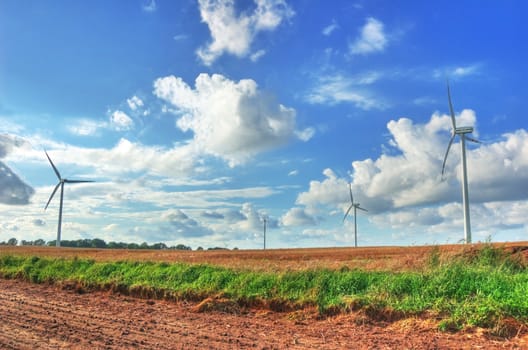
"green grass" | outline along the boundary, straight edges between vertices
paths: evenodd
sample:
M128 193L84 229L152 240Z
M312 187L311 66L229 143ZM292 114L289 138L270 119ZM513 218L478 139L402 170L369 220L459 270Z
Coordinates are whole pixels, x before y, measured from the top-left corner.
M208 265L174 264L146 262L100 262L78 259L57 259L8 255L0 256L0 276L4 278L18 278L37 283L73 284L85 290L114 290L139 296L183 300L200 300L207 297L220 295L245 305L267 305L278 304L289 309L316 306L321 314L362 310L368 315L376 318L389 319L432 313L441 317L440 328L446 330L454 330L469 326L495 328L502 320L512 318L523 324L528 321L528 271L522 259L514 258L491 246L486 246L474 254L455 259L441 265L437 250L432 252L429 262L429 268L419 272L381 272L343 269L339 270L318 269L292 272L270 273L243 271Z

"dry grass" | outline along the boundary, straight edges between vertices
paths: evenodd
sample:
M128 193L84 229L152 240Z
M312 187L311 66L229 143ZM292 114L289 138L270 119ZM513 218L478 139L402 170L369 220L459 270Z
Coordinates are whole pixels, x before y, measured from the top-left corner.
M208 264L240 270L275 272L325 268L335 270L344 268L353 269L357 268L375 271L413 271L420 270L427 266L433 252L437 252L441 263L456 256L478 248L480 244L471 245L450 245L399 247L322 248L253 250L224 250L202 251L103 249L18 246L0 246L0 255L10 254L56 258L69 258L92 259L98 261L149 261L173 263L178 262L196 264ZM495 243L494 247L512 250L528 246L528 242L515 242L511 243Z

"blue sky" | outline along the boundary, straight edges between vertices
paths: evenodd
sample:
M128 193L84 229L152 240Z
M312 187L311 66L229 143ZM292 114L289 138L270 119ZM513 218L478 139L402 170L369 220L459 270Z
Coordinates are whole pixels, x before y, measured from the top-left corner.
M454 243L463 239L459 143L452 146L443 180L440 172L451 129L446 87L448 78L458 125L475 127L473 135L484 143L468 145L468 168L473 240L511 241L528 239L528 135L525 115L527 63L528 5L523 1L477 1L445 2L233 0L165 1L4 1L0 2L0 239L56 239L58 195L44 212L44 207L58 180L44 155L45 148L64 178L96 180L87 184L66 184L62 239L101 238L110 241L140 242L248 248L262 248L263 217L268 218L267 246L271 248L354 245L353 217L342 220L349 203L348 182L352 184L355 199L370 211L358 213L358 245L401 245Z

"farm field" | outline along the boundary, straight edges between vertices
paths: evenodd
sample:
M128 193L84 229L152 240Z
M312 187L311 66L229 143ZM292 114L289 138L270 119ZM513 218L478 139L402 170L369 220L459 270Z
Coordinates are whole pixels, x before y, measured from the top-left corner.
M437 250L441 259L447 260L478 248L479 244L466 245L454 244L452 245L424 246L400 247L402 246L342 248L269 249L265 250L211 250L197 251L175 250L145 250L78 248L66 248L23 246L0 246L0 255L12 254L56 258L68 258L91 259L104 262L121 261L148 261L172 263L177 262L196 264L210 264L229 268L259 271L293 271L319 268L338 269L344 266L377 271L381 270L398 271L419 270L424 267L433 250ZM528 242L513 242L509 243L496 243L496 247L513 250L528 247Z
M516 333L507 338L498 337L487 329L476 327L468 327L458 332L440 331L437 317L426 313L409 317L369 317L363 312L352 311L322 317L315 306L284 312L276 312L258 305L240 307L225 300L212 307L206 307L211 298L201 301L182 300L174 301L135 298L113 291L88 291L70 284L33 284L25 281L1 279L0 284L0 312L1 322L0 348L13 349L55 349L59 348L102 349L140 348L145 349L230 349L234 348L279 349L341 349L345 348L424 349L517 349L528 348L527 326L515 325ZM263 272L301 271L322 268L339 270L344 268L374 271L421 271L428 264L435 248L441 261L448 261L462 254L472 254L479 246L450 245L434 247L407 247L296 249L257 251L144 251L50 248L46 247L0 247L0 255L37 256L44 258L89 259L102 262L123 261L152 261L173 263L208 264L235 269ZM498 244L494 247L509 253L526 254L527 241L508 244Z

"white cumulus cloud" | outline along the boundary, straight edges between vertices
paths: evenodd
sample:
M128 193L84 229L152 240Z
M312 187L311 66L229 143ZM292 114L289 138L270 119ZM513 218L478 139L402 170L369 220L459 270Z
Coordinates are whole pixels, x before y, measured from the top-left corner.
M460 175L460 148L458 139L451 149L446 166L447 172L444 181L441 176L442 161L450 135L449 115L434 113L428 122L419 125L406 117L391 121L386 125L391 135L388 145L378 158L353 161L351 176L354 198L369 210L369 220L379 225L399 229L421 228L428 232L436 232L460 230L462 226ZM519 204L528 199L528 132L522 129L502 135L501 141L467 146L469 188L471 210L475 216L474 225L483 232L499 227L511 227L524 224L517 219L528 213L517 214L527 207ZM346 187L348 179L338 177L332 170L327 169L323 172L325 179L310 181L309 190L298 195L297 204L304 206L309 213L316 212L322 208L329 210L345 210L348 202ZM465 109L457 115L457 124L476 127L477 119L474 111ZM502 208L516 208L514 215Z
M284 144L296 136L302 140L308 140L313 134L313 130L309 129L299 131L295 130L296 111L279 103L272 95L260 91L255 81L248 79L243 79L238 82L230 80L220 74L200 74L196 80L194 89L188 85L180 77L170 76L158 79L154 84L154 95L172 104L182 116L177 120L177 126L184 131L190 131L194 134L192 142L196 149L206 154L222 158L232 166L243 162L255 154L277 147Z
M366 23L362 28L360 37L350 45L349 49L351 54L368 54L383 51L387 45L388 41L384 32L384 26L382 22L374 18L368 17Z
M292 208L285 214L281 217L281 221L282 225L287 227L290 226L300 226L315 225L317 222L315 218L307 213L304 208L297 207Z
M134 126L134 122L125 112L118 110L115 111L111 113L110 120L111 124L116 130L121 131L129 130L133 128Z
M134 95L134 96L128 99L127 98L127 103L130 109L134 111L139 108L142 107L143 107L144 103L138 96Z
M197 53L198 57L207 65L211 65L218 57L227 52L238 57L245 57L250 53L253 40L258 33L265 30L271 31L280 25L282 21L286 20L294 15L293 10L288 6L284 0L255 0L256 7L253 12L249 13L247 11L237 14L234 0L199 0L199 7L202 20L208 25L212 37L212 41L204 47L198 48Z

